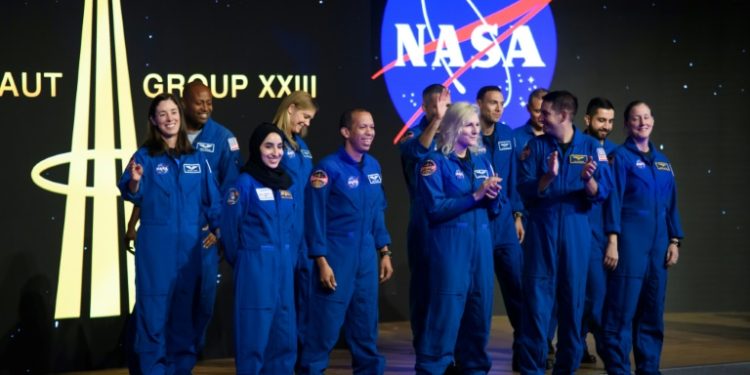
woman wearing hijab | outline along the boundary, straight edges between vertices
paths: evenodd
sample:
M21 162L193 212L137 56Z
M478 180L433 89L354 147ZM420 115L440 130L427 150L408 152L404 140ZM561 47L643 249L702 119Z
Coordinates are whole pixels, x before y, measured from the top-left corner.
M300 242L294 235L296 198L289 190L293 181L280 165L284 151L282 131L272 124L264 122L254 130L249 142L249 158L235 184L226 194L222 218L222 239L227 260L234 266L235 294L235 341L237 374L292 374L296 356L296 328L293 285L293 269L297 254L291 245Z

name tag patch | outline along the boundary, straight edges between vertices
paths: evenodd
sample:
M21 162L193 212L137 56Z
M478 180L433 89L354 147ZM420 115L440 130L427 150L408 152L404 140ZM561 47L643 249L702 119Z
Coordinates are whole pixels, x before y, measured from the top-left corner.
M204 152L213 153L215 150L215 143L198 142L197 145L198 150Z
M374 174L370 174L368 175L368 179L370 184L382 184L381 175L377 173Z
M301 149L300 152L301 153L303 157L308 158L312 158L312 155L310 151L306 149Z
M256 192L258 197L260 201L273 201L274 199L273 193L271 189L269 188L256 188Z
M501 151L508 151L512 150L512 141L510 140L502 140L498 141L498 150Z
M201 168L200 164L185 164L184 163L183 168L184 173L193 174L197 174L201 173Z

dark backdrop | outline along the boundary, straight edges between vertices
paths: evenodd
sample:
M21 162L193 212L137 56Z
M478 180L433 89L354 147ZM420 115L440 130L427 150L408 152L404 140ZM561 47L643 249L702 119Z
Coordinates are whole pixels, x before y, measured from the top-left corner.
M747 245L748 221L747 175L750 158L744 144L750 136L747 117L750 61L746 22L750 7L745 1L619 1L555 2L551 4L557 31L557 61L551 88L569 90L578 95L582 108L593 95L610 97L618 110L613 141L623 141L621 109L632 99L649 101L656 118L653 139L672 160L678 181L679 203L686 235L679 265L670 272L667 311L733 311L750 309L750 278L746 277L750 256ZM243 149L254 124L271 119L279 99L259 96L263 86L258 75L316 75L319 110L307 140L317 159L339 146L336 123L341 110L358 105L372 110L379 133L372 153L381 161L389 207L386 218L393 238L396 273L393 280L381 287L380 304L382 320L407 320L408 269L404 252L408 204L397 151L390 141L403 123L393 107L383 80L369 79L380 67L380 27L385 1L172 1L123 3L122 8L134 111L139 142L143 140L148 102L142 85L147 74L243 74L249 85L234 98L215 99L214 118L235 132ZM124 317L88 318L86 297L90 286L83 285L82 318L54 320L54 309L66 197L40 189L31 181L30 171L41 159L70 151L84 1L12 1L0 2L0 75L0 110L6 134L2 189L4 198L0 260L0 372L29 370L33 373L123 365L122 338ZM231 356L231 272L224 264L215 318L210 327L206 357ZM20 92L22 73L61 72L53 98L50 80L42 80L42 92L34 98ZM45 177L62 183L68 179L66 164L46 171ZM496 313L505 313L496 294ZM12 83L18 86L18 98L10 89Z

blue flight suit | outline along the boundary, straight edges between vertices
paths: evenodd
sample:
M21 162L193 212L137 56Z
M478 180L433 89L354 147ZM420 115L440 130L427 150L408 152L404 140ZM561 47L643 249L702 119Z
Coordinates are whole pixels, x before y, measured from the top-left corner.
M592 238L591 251L586 286L586 293L582 323L582 337L585 346L586 337L589 332L593 333L598 346L601 340L601 317L606 291L606 286L607 280L606 269L603 262L608 242L608 238L604 230L604 215L602 202L597 202L593 204L589 214L589 221L592 231ZM605 139L602 145L608 156L615 149L617 145L610 141Z
M490 224L492 236L493 254L495 275L501 290L507 315L514 330L513 352L515 357L519 350L518 345L522 299L522 267L523 255L516 230L513 213L523 211L523 206L516 188L516 172L518 165L514 144L512 130L502 122L494 125L492 135L482 135L482 143L477 152L486 156L491 162L496 175L502 179L501 183L502 189L498 197L501 207L498 215L490 215Z
M592 236L588 216L592 203L606 198L613 185L606 154L596 140L579 132L573 126L573 137L565 152L554 138L546 134L532 139L521 154L523 159L519 173L518 191L524 198L524 204L529 214L527 234L525 239L523 281L524 302L521 329L521 355L519 363L522 374L543 374L546 366L548 332L551 313L556 303L558 324L558 344L554 373L573 374L580 362L582 355L581 322L584 304L587 273ZM587 195L581 173L589 156L599 164L593 176L598 184L598 189L594 198ZM538 192L539 179L548 172L547 160L553 151L558 151L559 174L545 190Z
M294 149L289 141L285 140L285 151L281 161L281 166L292 179L293 184L290 189L295 198L296 204L295 220L296 238L300 241L291 248L296 249L298 255L295 264L294 280L295 302L297 317L297 338L300 348L303 342L304 330L306 326L306 312L310 289L310 277L312 270L312 261L308 258L306 242L304 240L304 217L305 207L304 202L305 188L313 166L313 159L312 154L301 136L295 133L294 140L298 144L298 149Z
M425 281L424 260L423 251L427 246L429 227L427 219L421 199L416 191L418 171L421 161L431 151L435 150L435 144L434 140L429 148L425 148L419 141L421 134L430 122L426 117L422 117L418 125L413 127L404 135L399 146L401 153L401 163L409 194L410 203L409 212L409 220L407 230L407 254L410 273L409 294L410 318L412 337L419 336L424 324L425 309L428 303L428 296L421 292L424 288Z
M455 154L445 155L437 151L429 154L421 164L417 188L424 205L430 227L428 245L424 252L425 283L420 292L428 295L429 304L425 307L424 328L414 340L416 355L416 372L426 374L443 374L455 358L458 369L466 373L488 373L492 364L486 349L490 332L494 286L492 246L488 210L497 216L501 200L484 198L476 203L472 194L494 173L490 161L484 156L467 152L467 160L461 160Z
M530 140L536 137L533 131L533 126L529 118L525 124L513 130L514 144L515 152L519 162L519 170L520 168L522 153ZM548 327L547 340L550 344L554 338L557 326L556 313L556 308L553 308L551 312L551 319ZM524 226L526 227L527 212L524 212ZM525 248L525 244L521 246Z
M379 249L390 244L390 236L385 226L384 211L386 205L382 184L382 175L379 163L368 154L364 154L361 162L354 161L342 146L337 152L326 157L315 167L306 190L305 233L310 257L324 256L332 269L338 286L333 291L321 285L318 266L313 267L308 313L308 319L300 365L302 374L321 374L328 367L329 355L337 341L341 327L352 354L353 373L358 374L383 374L385 359L378 352L376 344L378 329L378 311Z
M239 174L239 164L240 152L237 140L231 132L223 126L209 118L196 138L192 142L194 148L204 153L205 156L214 172L215 177L223 195L233 185ZM219 266L220 261L217 246L215 245L202 251L202 260L201 283L199 299L194 312L196 343L199 349L204 346L205 334L212 316L216 297ZM204 231L204 238L209 233Z
M222 241L227 259L234 267L235 307L235 358L237 374L292 374L297 353L294 296L294 267L298 253L292 246L300 241L295 237L297 220L293 217L298 211L295 206L298 202L292 191L267 188L247 173L242 173L237 180L234 188L230 188L226 194L221 224Z
M164 154L151 156L146 148L140 148L133 156L135 162L142 165L143 173L138 191L132 194L128 187L131 177L129 168L125 170L118 184L122 197L141 208L140 226L136 242L136 278L135 331L134 348L142 374L189 373L198 350L194 342L192 321L185 316L192 310L201 267L201 229L206 222L213 232L218 226L221 197L209 164L202 152L195 152L175 157Z
M628 139L611 154L615 188L605 204L605 232L618 234L619 265L609 274L603 317L603 344L605 364L608 374L631 374L629 357L632 345L634 353L637 374L658 374L664 333L663 317L667 278L666 257L670 239L684 237L677 208L675 179L670 161L649 141L650 154L645 155L640 152L632 139Z

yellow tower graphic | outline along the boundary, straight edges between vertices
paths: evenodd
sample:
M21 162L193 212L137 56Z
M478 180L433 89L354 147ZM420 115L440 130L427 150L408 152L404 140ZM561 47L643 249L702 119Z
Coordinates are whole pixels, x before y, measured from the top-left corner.
M116 185L119 172L116 166L118 158L124 167L128 159L137 148L122 14L119 0L85 0L71 147L70 152L52 156L36 164L31 172L31 179L42 189L67 196L54 319L77 318L81 316L83 273L84 246L87 200L93 204L90 283L91 293L89 318L121 315L120 229L118 225L118 192ZM69 163L69 174L67 184L48 180L41 176L46 169ZM134 302L134 258L127 254L127 265L129 304L131 310ZM89 161L93 161L93 184L89 187L87 183ZM94 130L94 149L88 148L90 130ZM126 221L133 207L126 203L124 213ZM116 148L116 136L119 136L120 148ZM92 68L92 49L96 53ZM119 134L115 134L116 124L119 124ZM92 108L94 124L90 124ZM112 65L114 52L114 70Z

